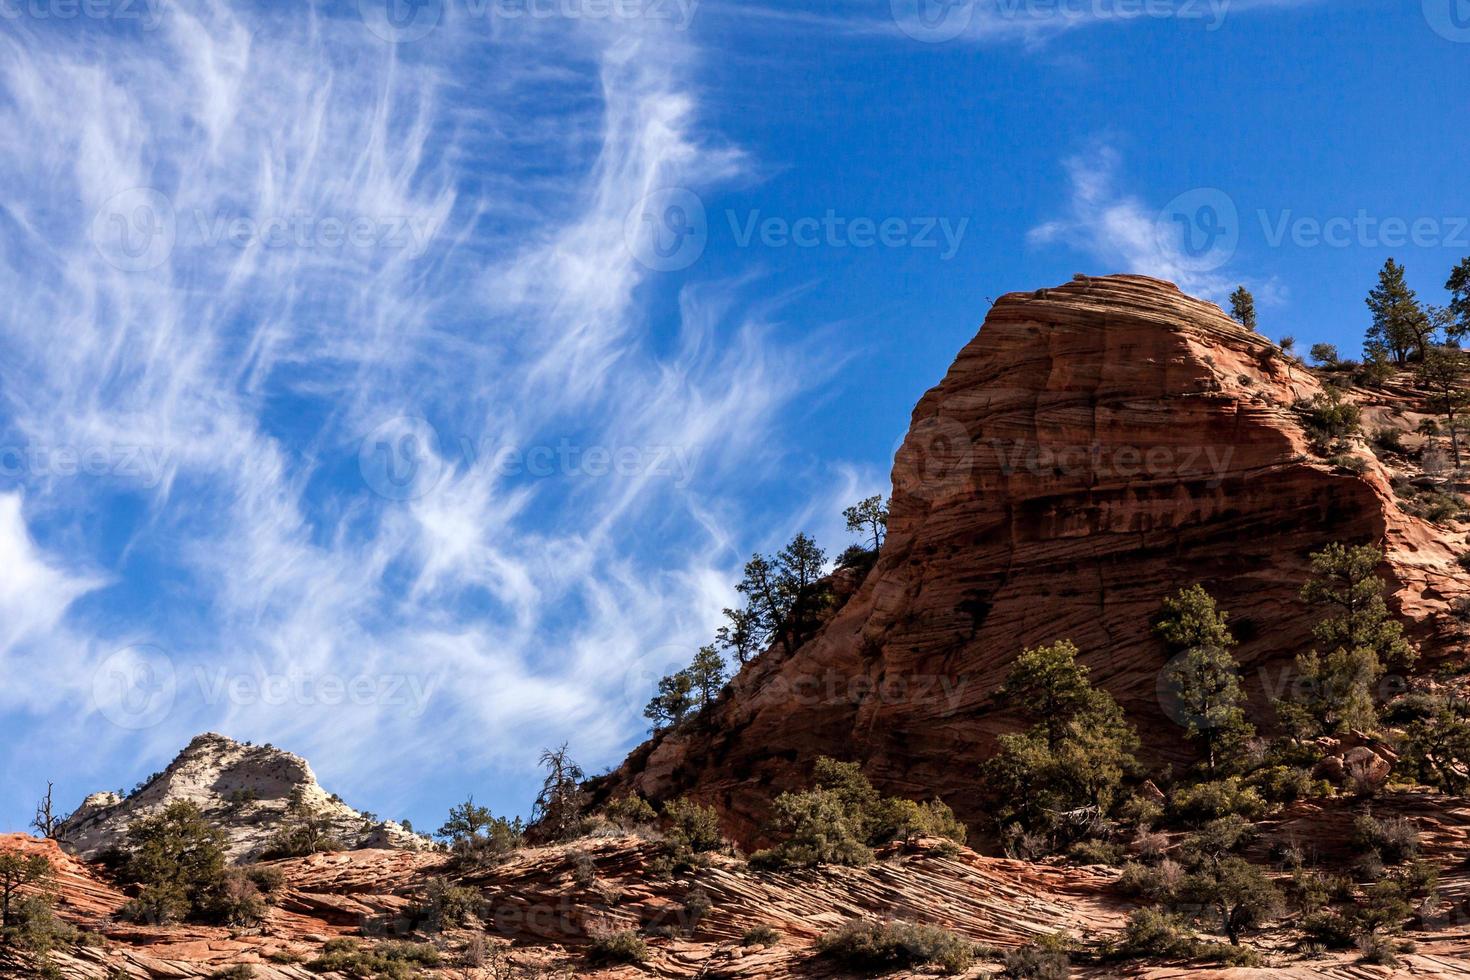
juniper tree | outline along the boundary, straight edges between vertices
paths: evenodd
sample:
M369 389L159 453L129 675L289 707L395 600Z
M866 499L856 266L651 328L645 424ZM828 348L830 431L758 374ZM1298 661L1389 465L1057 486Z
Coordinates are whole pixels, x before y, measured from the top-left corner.
M1392 354L1396 363L1402 366L1416 353L1421 355L1428 345L1431 326L1428 316L1420 305L1415 292L1407 285L1404 266L1389 258L1379 273L1378 285L1369 292L1366 303L1372 314L1373 320L1366 337L1366 347L1383 349Z
M1164 600L1165 613L1155 630L1175 655L1165 668L1163 676L1168 690L1176 697L1186 736L1201 743L1207 771L1213 778L1219 766L1238 751L1255 733L1241 706L1244 700L1238 677L1238 664L1229 649L1237 644L1227 625L1227 615L1217 609L1215 599L1198 583Z
M0 928L9 929L12 925L13 905L23 890L45 890L52 883L54 875L51 863L45 856L38 854L24 855L15 851L0 852Z
M1230 295L1231 316L1249 330L1257 330L1257 320L1253 294L1242 284Z
M1052 831L1073 811L1085 810L1099 816L1108 810L1126 772L1133 767L1138 738L1115 700L1108 693L1092 687L1086 667L1076 662L1078 650L1066 639L1051 646L1025 650L1012 665L999 696L1031 725L1024 732L1000 736L998 751L982 768L982 777L997 805L996 819L1002 826L1014 822L1030 830Z

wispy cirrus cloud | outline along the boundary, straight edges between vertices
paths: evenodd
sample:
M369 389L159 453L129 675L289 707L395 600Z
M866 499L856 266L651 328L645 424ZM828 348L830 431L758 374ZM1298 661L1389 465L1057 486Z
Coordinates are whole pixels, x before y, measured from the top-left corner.
M1216 188L1186 190L1171 201L1152 205L1121 188L1122 155L1108 143L1098 143L1087 151L1063 162L1071 191L1062 215L1032 228L1026 238L1032 247L1064 246L1105 265L1105 271L1147 274L1174 282L1187 292L1220 301L1245 280L1228 273L1240 238L1240 219L1233 200ZM1267 302L1278 302L1281 289L1276 282L1247 282Z
M411 44L384 44L347 7L313 7L286 17L266 5L216 2L170 11L155 30L70 35L42 23L8 23L0 45L0 126L48 139L0 147L11 190L0 210L0 285L14 301L0 320L0 430L13 442L93 448L146 447L160 463L148 480L120 471L62 480L29 471L14 482L35 516L29 531L0 504L0 553L16 552L0 595L52 594L23 624L26 636L71 645L81 671L104 669L121 645L148 644L150 684L137 698L105 703L45 672L24 673L30 724L57 732L52 747L89 745L95 772L144 750L154 756L206 727L293 747L339 783L391 805L466 788L445 753L518 807L540 746L569 738L591 763L610 762L641 728L649 665L706 642L739 562L728 525L741 511L721 477L757 479L779 459L773 420L802 386L820 378L802 346L781 341L778 307L753 300L748 280L690 284L670 321L654 319L644 293L662 285L627 246L626 216L663 186L703 187L743 173L743 154L703 134L691 70L699 56L688 35L656 22L454 22ZM32 781L51 764L34 745L4 775ZM367 692L326 700L323 680ZM29 543L31 531L60 555L52 565ZM96 566L98 578L57 570Z

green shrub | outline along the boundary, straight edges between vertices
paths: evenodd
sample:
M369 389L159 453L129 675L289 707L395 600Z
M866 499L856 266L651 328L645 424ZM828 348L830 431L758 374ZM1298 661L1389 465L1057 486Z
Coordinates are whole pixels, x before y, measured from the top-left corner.
M121 914L130 919L162 924L193 916L231 924L247 924L263 915L263 906L248 879L226 869L223 833L207 821L195 803L177 800L155 815L135 820L128 829L126 857L122 859L119 876L124 882L141 886L140 894L126 905Z
M1114 886L1124 894L1157 902L1169 901L1183 883L1185 875L1183 867L1175 862L1167 859L1155 866L1147 866L1133 861L1125 864Z
M414 918L417 923L436 931L448 928L459 928L485 916L486 903L482 895L474 889L456 885L441 878L434 878L427 883L423 900L415 910Z
M761 924L749 928L742 936L742 945L746 947L773 946L779 942L780 934L775 928L767 924Z
M1248 820L1256 820L1265 814L1268 805L1257 790L1245 785L1239 777L1230 778L1181 787L1175 790L1170 800L1170 808L1173 815L1184 823L1197 824L1229 815L1237 815Z
M1386 864L1395 865L1414 858L1419 854L1419 830L1412 821L1402 818L1392 818L1380 821L1369 814L1363 814L1356 818L1354 825L1354 844L1361 848L1375 850Z
M875 972L922 966L935 966L950 974L964 973L973 964L973 946L967 941L946 929L903 922L876 922L869 920L854 920L820 937L817 946L823 955L854 971Z
M1007 951L1004 956L1005 976L1013 978L1026 978L1030 980L1066 980L1070 975L1070 939L1063 934L1040 937L1030 945Z
M610 823L624 831L633 831L643 828L650 828L657 824L657 813L648 801L639 796L631 795L613 801L604 808L603 814Z
M1314 779L1308 769L1277 765L1258 770L1246 778L1246 786L1257 791L1264 800L1270 803L1286 803L1330 795L1332 791L1331 784L1324 780Z
M667 835L669 842L676 847L696 854L717 851L725 847L726 843L721 830L718 813L714 808L703 806L686 799L677 799L664 805L664 816L669 824Z
M1405 453L1406 449L1402 441L1402 435L1399 430L1391 428L1379 428L1373 435L1373 444L1375 448L1382 451L1401 455Z
M243 964L226 968L215 972L210 975L210 980L254 980L256 974L253 967Z
M891 841L908 843L919 837L936 837L945 838L962 845L966 843L968 836L967 828L959 821L949 806L937 799L924 804L903 798L887 798L876 805L871 825L869 841L876 844Z
M267 916L267 906L255 884L246 873L236 870L232 870L225 873L219 881L210 886L196 902L196 910L209 921L232 927L252 927L260 924Z
M772 835L781 841L775 846L752 855L750 862L754 867L768 869L817 866L824 864L863 866L874 861L873 851L866 843L859 823L835 790L818 789L799 793L782 793L773 803Z
M646 962L650 955L649 948L643 938L634 930L621 930L594 938L587 951L587 959L594 965L638 964Z
M1076 842L1068 849L1067 857L1070 862L1077 865L1117 865L1122 862L1124 854L1121 846L1093 839Z
M439 967L442 961L437 949L426 944L405 942L391 942L369 947L351 939L334 939L324 945L321 955L306 964L306 969L316 973L339 973L357 980L410 980L423 974L421 969Z
M244 873L255 886L259 892L266 896L271 896L280 891L285 886L285 877L283 872L278 868L260 865L256 865L245 868Z
M1159 959L1164 958L1190 958L1196 955L1199 946L1188 927L1182 921L1155 908L1141 908L1129 915L1118 950L1119 955L1131 958Z

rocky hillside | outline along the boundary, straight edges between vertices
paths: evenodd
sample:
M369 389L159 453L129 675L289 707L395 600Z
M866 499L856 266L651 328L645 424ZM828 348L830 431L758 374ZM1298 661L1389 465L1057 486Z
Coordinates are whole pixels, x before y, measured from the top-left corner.
M775 791L800 785L817 754L859 761L881 790L917 798L938 794L972 824L985 815L974 773L1015 720L994 694L1021 649L1070 637L1097 680L1119 699L1140 731L1148 761L1184 761L1188 747L1155 693L1166 651L1150 629L1162 596L1185 584L1202 582L1229 613L1255 717L1268 718L1293 657L1309 648L1312 619L1297 597L1313 552L1334 541L1384 543L1394 612L1406 620L1431 661L1459 642L1459 627L1444 614L1470 583L1456 562L1464 534L1417 517L1395 485L1420 474L1398 471L1359 439L1349 460L1320 454L1297 406L1323 393L1322 380L1265 338L1164 281L1113 275L1001 298L943 380L920 400L894 466L889 533L877 565L816 638L788 658L773 649L744 670L710 722L647 743L598 789L607 796L633 790L655 800L690 793L729 814L729 830L751 840ZM1352 390L1365 411L1365 425L1412 433L1420 416L1411 392Z
M235 860L249 860L264 852L270 839L282 825L293 803L329 820L332 835L349 848L421 848L431 843L392 821L381 821L359 812L322 788L305 759L278 748L243 744L214 733L197 736L163 771L154 775L125 797L111 791L92 794L59 828L56 837L70 852L88 860L125 841L128 826L136 819L157 813L176 800L196 802L204 816L224 831L229 843L229 856Z

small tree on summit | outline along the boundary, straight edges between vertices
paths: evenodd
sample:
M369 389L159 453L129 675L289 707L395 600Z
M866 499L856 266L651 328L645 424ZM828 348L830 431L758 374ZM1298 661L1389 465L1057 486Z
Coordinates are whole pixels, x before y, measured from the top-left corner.
M695 697L697 710L704 711L713 705L726 683L726 663L712 644L699 649L687 671Z
M1178 701L1181 722L1189 738L1199 741L1204 749L1206 770L1213 777L1226 758L1235 754L1255 732L1240 704L1244 700L1237 675L1238 665L1229 651L1237 642L1226 626L1226 614L1217 610L1215 599L1198 583L1164 600L1165 614L1155 630L1176 655L1165 668L1163 678Z
M1257 330L1257 319L1253 294L1242 284L1230 295L1231 311L1231 316L1248 329L1253 331Z
M1470 334L1470 257L1466 257L1454 268L1444 288L1451 293L1451 301L1448 308L1450 321L1445 330L1449 339L1456 342L1465 335Z

